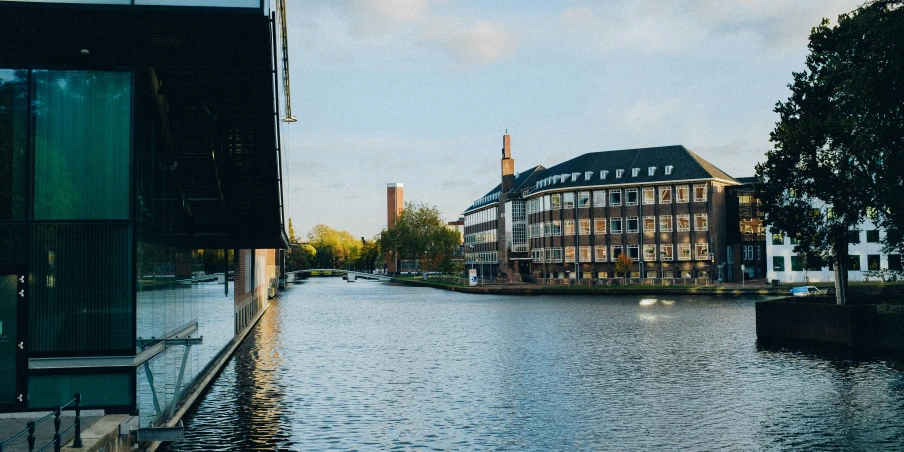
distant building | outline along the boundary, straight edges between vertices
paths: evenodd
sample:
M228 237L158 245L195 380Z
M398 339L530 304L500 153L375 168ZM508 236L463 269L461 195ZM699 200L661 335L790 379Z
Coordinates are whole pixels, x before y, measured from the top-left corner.
M626 253L636 263L630 276L649 278L711 278L718 275L718 265L727 261L726 215L726 189L740 183L683 146L670 146L588 153L550 167L536 166L520 174L515 174L509 134L503 139L501 183L465 210L465 264L484 267L484 276L503 275L512 279L581 278L615 278L615 262L619 254Z
M448 222L447 225L448 228L455 231L459 233L459 243L462 244L464 243L464 217L461 217L457 220Z
M787 283L821 282L834 281L834 266L830 263L807 263L805 256L794 252L794 248L798 242L798 237L774 233L767 227L767 252L769 264L767 279ZM872 220L867 220L859 225L859 231L852 231L849 235L849 256L848 275L849 281L862 281L866 278L865 271L887 270L902 271L901 254L896 253L886 254L882 253L881 237L886 232L878 228Z
M404 188L402 183L387 183L387 229L391 229L395 227L396 222L400 214L404 208ZM384 257L385 261L386 271L391 274L399 272L400 267L398 260L398 256L391 252L387 252Z
M767 270L767 263L766 228L764 224L764 212L760 210L754 187L755 177L736 178L742 185L727 187L728 195L726 203L727 209L726 214L728 247L727 264L725 275L725 281L741 281L741 272L743 271L745 280L756 278L765 278Z

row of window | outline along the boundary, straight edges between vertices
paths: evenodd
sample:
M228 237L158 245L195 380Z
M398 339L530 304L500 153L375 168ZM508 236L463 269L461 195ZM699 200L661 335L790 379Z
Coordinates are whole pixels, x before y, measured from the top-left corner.
M497 229L492 229L484 231L468 234L465 235L465 244L472 245L480 244L485 243L495 243L497 240Z
M662 273L662 278L667 279L682 278L689 279L693 278L694 271L682 271L664 270ZM580 272L581 279L594 279L592 278L607 279L613 277L621 277L613 272L603 271L595 272ZM569 278L573 279L575 274L572 272L547 272L545 277L562 279ZM644 274L646 278L659 278L659 272L655 271L648 271ZM708 278L709 272L705 270L697 270L696 272L699 278ZM629 278L641 278L641 272L635 271L628 273Z
M628 206L638 205L640 201L638 197L639 189L609 189L607 197L607 190L585 191L557 193L535 198L528 201L528 214L542 211L578 208L587 208L591 206L591 192L593 207L606 207L607 203L612 207L621 206L623 202ZM691 187L687 185L673 187L658 187L658 204L685 203L690 202ZM651 205L657 203L657 192L655 187L642 188L642 204ZM707 202L706 184L693 185L693 202ZM622 196L624 191L624 200Z
M900 254L888 254L888 266L887 270L902 271L902 263ZM881 270L881 255L875 254L868 254L866 270ZM860 271L864 269L861 264L861 255L851 254L849 258L848 271ZM791 256L791 271L803 271L806 264L805 260L797 256ZM785 256L773 256L773 271L785 271ZM821 265L811 265L805 270L812 271L822 271ZM834 266L830 263L828 269L832 272Z
M866 243L880 243L880 235L879 230L866 230ZM848 231L848 242L854 244L860 243L860 235L859 231ZM784 234L778 233L772 233L772 245L783 245L785 237ZM800 239L796 235L789 238L791 244L798 244Z
M628 257L634 261L640 260L640 252L644 252L642 261L670 261L675 260L675 251L677 247L677 261L702 260L709 260L709 245L705 243L685 243L676 245L670 244L659 244L657 254L657 245L635 245L592 246L568 246L564 247L536 248L531 250L531 256L534 263L548 263L601 262L615 262L620 254L626 252Z
M465 217L465 227L484 223L491 221L496 220L498 215L498 207L493 207L468 214Z
M638 233L640 229L640 219L636 217L613 217L608 219L602 218L593 219L593 226L591 230L591 219L577 219L577 234L582 235L601 235L605 234ZM549 222L533 223L529 227L530 238L537 238L551 236L568 236L575 235L575 220L554 220ZM690 215L663 215L658 217L658 232L672 232L676 230L680 232L686 232L691 230ZM708 214L694 214L694 231L708 231ZM657 216L644 216L643 221L643 233L657 233Z
M498 252L481 252L477 253L466 253L464 257L464 264L477 264L498 263L499 259L498 256Z
M549 176L536 182L536 189L545 187L549 185L568 182L570 180L577 182L582 177L582 172L573 172ZM595 173L594 171L584 171L583 176L585 181L590 181ZM599 170L599 176L600 180L606 180L610 171L606 170ZM655 176L657 167L651 165L648 169L648 176ZM622 178L625 169L615 169L615 178ZM641 168L632 168L631 172L632 177L636 177L641 173ZM665 175L671 175L673 166L668 164L665 168Z

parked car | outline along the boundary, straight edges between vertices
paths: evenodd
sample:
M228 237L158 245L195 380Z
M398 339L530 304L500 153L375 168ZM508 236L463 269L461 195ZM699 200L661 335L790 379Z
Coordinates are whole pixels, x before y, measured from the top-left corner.
M789 290L789 293L793 296L807 296L822 295L827 293L827 290L819 289L814 286L798 286L800 287L795 287Z

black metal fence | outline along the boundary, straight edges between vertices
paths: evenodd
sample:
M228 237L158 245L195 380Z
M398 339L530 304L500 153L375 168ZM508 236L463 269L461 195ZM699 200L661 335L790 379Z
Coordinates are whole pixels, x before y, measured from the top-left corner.
M53 446L54 452L60 452L62 445L62 436L74 429L74 436L73 447L78 448L82 447L81 432L81 422L80 415L81 411L80 402L80 393L76 393L73 399L63 405L57 407L55 410L36 421L31 421L27 423L27 427L9 439L0 444L0 452L4 452L9 444L26 434L27 438L29 452L35 452L36 433L36 426L53 417L54 427L54 439L36 451L42 452ZM61 418L62 410L74 404L75 419L72 425L61 431Z

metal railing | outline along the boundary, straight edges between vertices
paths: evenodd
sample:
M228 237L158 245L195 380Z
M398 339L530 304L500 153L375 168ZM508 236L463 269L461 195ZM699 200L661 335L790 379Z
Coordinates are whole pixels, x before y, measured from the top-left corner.
M62 436L74 429L74 438L72 447L77 448L82 448L80 410L80 393L76 393L73 399L63 405L57 407L55 410L36 421L31 421L27 423L27 427L9 439L0 444L0 452L4 452L9 444L27 433L28 451L35 452L36 433L36 426L52 417L54 420L54 439L49 443L38 449L38 452L43 452L52 445L54 452L60 452L62 445ZM62 410L68 407L74 403L75 417L74 423L62 431L60 431Z

